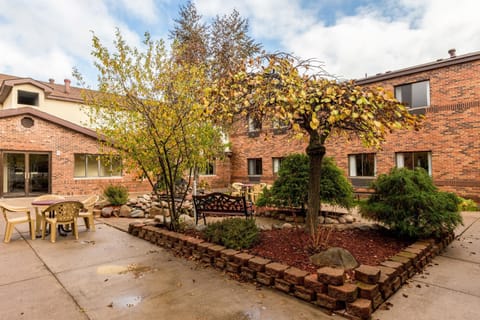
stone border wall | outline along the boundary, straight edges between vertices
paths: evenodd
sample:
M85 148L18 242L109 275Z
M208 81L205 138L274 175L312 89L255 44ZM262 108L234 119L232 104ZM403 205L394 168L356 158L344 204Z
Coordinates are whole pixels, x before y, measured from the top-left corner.
M346 274L343 270L326 267L318 269L316 273L311 274L305 271L243 252L226 248L203 240L167 230L148 223L132 222L129 226L128 233L172 251L177 255L194 258L219 270L239 275L243 279L256 282L262 285L271 287L350 319L370 319L373 312L411 277L416 273L420 271L454 239L453 233L438 242L432 240L418 241L377 266L360 265L355 271L355 280L351 282L346 282Z

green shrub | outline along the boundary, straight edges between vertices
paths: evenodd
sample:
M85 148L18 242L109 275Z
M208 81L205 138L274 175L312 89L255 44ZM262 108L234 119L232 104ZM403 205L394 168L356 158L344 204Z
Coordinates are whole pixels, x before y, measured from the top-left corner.
M275 205L274 204L272 200L272 194L271 189L269 189L265 187L262 191L255 203L255 205L259 207L263 207L271 205Z
M406 236L416 238L421 238L434 236L438 237L445 233L452 232L456 226L462 223L462 218L458 211L459 198L452 193L441 192L435 187L431 178L424 169L411 170L394 168L389 174L380 175L372 185L374 192L366 202L361 203L361 215L365 217L382 223L401 236Z
M255 223L255 219L229 218L221 221L209 224L203 233L207 241L222 245L228 248L237 250L249 248L257 242L259 238L259 230Z
M478 206L476 202L470 199L467 199L459 197L460 201L458 208L459 211L477 211L479 210Z
M258 206L274 205L281 207L304 207L308 200L309 164L309 159L307 155L303 154L291 154L283 159L278 173L278 177L269 191L265 189L256 204ZM322 202L338 205L348 208L352 207L354 203L353 188L344 175L341 169L337 167L333 159L327 157L322 160L321 176L320 197Z
M110 186L106 187L103 194L112 205L117 206L127 203L128 199L128 192L127 188L123 186L109 185Z

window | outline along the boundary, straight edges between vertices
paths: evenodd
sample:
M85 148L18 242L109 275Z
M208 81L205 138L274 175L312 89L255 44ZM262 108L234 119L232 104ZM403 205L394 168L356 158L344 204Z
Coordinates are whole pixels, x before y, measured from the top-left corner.
M262 159L260 158L256 158L258 159L248 159L248 175L251 176L262 175Z
M273 133L276 134L282 134L286 132L288 130L289 124L288 120L277 119L273 119L272 121L272 125Z
M17 97L17 103L20 104L26 105L37 106L39 105L39 94L34 92L30 92L26 91L18 90Z
M375 166L375 153L364 153L362 154L357 154L349 155L349 176L354 177L371 177L375 176L376 167Z
M74 177L103 177L122 176L122 163L120 157L115 156L88 154L75 154L74 159Z
M395 87L395 98L401 102L406 104L411 109L428 107L430 104L430 98L429 81L424 81L398 86Z
M21 122L22 126L26 128L30 128L33 127L34 123L34 122L33 118L29 117L23 117L21 120Z
M200 168L199 171L199 175L215 175L215 164L212 160L211 162L208 162L204 168Z
M261 122L258 118L248 116L248 136L250 137L254 137L258 136L260 131L262 127Z
M424 168L431 176L431 152L403 152L399 153L396 153L396 164L398 168L407 168L412 170L416 168Z
M272 162L273 174L276 175L277 175L282 162L283 158L275 157L277 158L272 158Z

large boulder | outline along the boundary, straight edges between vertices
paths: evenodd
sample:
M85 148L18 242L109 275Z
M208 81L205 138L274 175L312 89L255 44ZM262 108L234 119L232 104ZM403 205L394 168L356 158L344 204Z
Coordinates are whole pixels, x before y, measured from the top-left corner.
M314 255L310 257L310 261L315 265L319 267L327 267L342 268L347 270L355 268L359 266L359 264L350 252L342 248L337 247L333 247Z

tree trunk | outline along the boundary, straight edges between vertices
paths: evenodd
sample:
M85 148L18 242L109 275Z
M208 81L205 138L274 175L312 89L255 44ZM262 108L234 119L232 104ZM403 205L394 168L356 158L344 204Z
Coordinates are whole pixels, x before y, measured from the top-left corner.
M320 186L321 170L322 160L326 151L324 146L318 141L311 139L309 145L306 150L306 152L310 159L309 172L308 204L307 219L307 229L311 235L315 235L318 230L318 217L321 205L320 192Z

